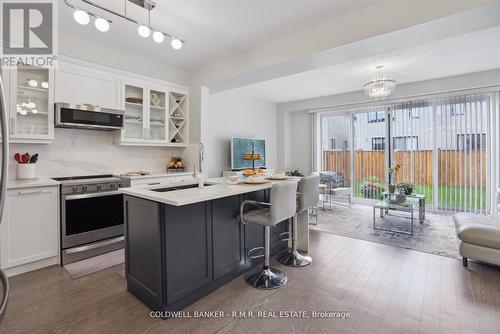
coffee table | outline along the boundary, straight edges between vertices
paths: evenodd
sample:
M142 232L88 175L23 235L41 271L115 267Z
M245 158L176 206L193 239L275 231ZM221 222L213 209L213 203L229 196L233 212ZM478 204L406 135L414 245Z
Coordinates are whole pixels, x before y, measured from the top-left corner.
M426 198L424 194L420 194L413 192L412 194L408 195L406 195L406 197L417 198L419 201L420 208L419 209L419 220L422 224L425 219L426 207L425 209L426 203ZM387 192L383 192L381 195L380 200L384 200L390 194Z
M373 209L373 228L377 230L400 233L404 234L413 235L414 225L414 212L418 210L419 212L419 217L422 223L423 212L422 214L423 209L418 198L409 197L408 196L404 202L400 203L395 202L395 196L388 196L380 201L374 204ZM410 213L411 232L404 231L400 230L394 230L381 228L376 226L376 211L378 208L380 211L380 217L384 217L385 215L389 215L389 211L398 211Z

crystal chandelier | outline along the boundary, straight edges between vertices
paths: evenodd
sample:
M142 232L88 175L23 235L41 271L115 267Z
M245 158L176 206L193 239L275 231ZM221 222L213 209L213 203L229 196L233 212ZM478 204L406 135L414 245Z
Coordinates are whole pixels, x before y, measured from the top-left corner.
M374 75L371 80L364 84L364 88L365 94L372 98L377 99L383 99L387 97L393 93L396 87L397 82L390 74L382 72L383 66L380 65L376 67L376 71Z

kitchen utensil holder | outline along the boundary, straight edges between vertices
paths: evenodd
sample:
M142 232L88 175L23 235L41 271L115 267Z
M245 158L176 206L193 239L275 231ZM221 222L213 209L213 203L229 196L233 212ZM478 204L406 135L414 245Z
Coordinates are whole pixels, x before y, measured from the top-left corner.
M26 164L18 164L17 167L17 178L20 179L33 179L38 177L37 174L37 165L33 163L32 164L28 163Z

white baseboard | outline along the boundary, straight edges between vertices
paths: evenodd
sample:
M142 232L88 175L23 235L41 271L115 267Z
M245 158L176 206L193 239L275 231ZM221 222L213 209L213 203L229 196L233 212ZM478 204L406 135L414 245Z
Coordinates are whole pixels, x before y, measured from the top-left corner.
M57 256L33 262L17 266L4 269L4 271L7 277L10 277L39 269L53 265L58 264L59 264L59 257Z

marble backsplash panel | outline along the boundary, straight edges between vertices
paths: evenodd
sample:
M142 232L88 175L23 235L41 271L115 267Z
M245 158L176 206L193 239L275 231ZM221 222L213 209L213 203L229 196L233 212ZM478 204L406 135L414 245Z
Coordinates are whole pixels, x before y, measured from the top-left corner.
M197 161L191 157L195 154L194 149L195 145L190 145L185 149L180 148L150 147L120 146L114 144L115 133L105 131L66 129L55 129L55 140L50 144L10 144L9 179L16 179L17 165L12 156L17 152L22 153L39 154L38 167L38 175L47 177L111 173L121 173L129 171L148 171L155 174L166 173L166 165L172 156L177 155L183 156L187 166L186 170L192 170L191 162Z

